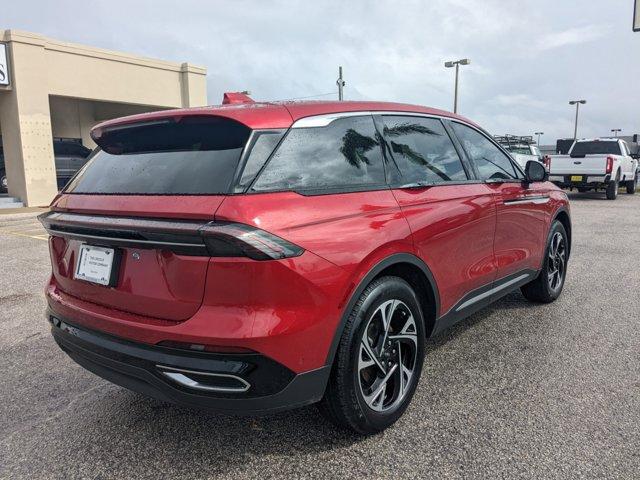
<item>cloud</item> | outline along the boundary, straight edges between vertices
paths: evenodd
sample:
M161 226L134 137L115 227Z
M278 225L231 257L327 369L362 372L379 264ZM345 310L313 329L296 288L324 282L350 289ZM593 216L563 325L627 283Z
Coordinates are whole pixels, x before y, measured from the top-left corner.
M537 45L538 49L542 51L554 49L571 45L577 45L593 41L604 37L611 28L607 25L585 25L587 26L571 28L560 32L549 33L543 36L539 39Z
M531 95L525 94L503 94L496 96L495 101L496 99L497 104L509 107L515 106L526 107L540 108L544 108L548 106L548 102L543 101L532 97Z
M543 0L441 0L369 1L317 0L313 2L288 0L207 0L181 0L179 8L173 0L95 0L88 9L81 0L21 0L2 12L2 27L28 30L64 40L178 62L188 62L207 67L208 102L220 103L224 91L250 90L256 100L288 99L336 92L337 65L343 65L346 83L345 98L414 103L452 110L454 71L443 67L444 61L470 57L471 64L460 69L459 111L494 133L531 134L531 129L545 131L548 142L572 132L573 112L567 102L574 97L587 98L589 103L581 111L581 132L591 136L606 134L615 126L630 134L640 132L640 96L635 95L634 78L640 78L640 63L629 59L640 58L640 34L630 33L630 20L622 12L630 10L629 0L607 0L607 9L598 2ZM328 94L317 99L337 98ZM581 13L576 21L577 5Z

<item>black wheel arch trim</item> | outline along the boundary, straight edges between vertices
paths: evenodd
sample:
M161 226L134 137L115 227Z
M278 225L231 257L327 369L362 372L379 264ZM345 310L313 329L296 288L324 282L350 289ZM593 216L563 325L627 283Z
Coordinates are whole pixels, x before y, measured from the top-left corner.
M365 289L381 272L390 267L398 264L407 263L419 268L425 276L434 294L435 310L435 318L438 318L440 310L440 300L438 288L434 277L427 264L415 255L408 253L397 253L385 258L373 266L356 287L351 294L349 300L343 309L340 321L337 327L327 356L326 365L330 367L333 363L334 358L347 321L356 303Z

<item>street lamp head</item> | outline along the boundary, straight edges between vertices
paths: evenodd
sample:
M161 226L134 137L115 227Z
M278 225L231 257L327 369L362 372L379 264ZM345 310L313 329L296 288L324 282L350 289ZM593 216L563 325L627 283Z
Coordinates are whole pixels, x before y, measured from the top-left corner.
M579 103L580 104L585 104L588 102L585 100L573 100L568 102L570 105L574 105Z
M538 135L544 135L544 132L536 132L533 134Z
M459 60L459 62L461 65L468 65L470 64L470 60L468 59L463 59Z
M451 68L454 67L455 63L452 61L448 61L443 65L447 68Z
M587 102L586 100L579 100L579 103L584 104L588 103Z

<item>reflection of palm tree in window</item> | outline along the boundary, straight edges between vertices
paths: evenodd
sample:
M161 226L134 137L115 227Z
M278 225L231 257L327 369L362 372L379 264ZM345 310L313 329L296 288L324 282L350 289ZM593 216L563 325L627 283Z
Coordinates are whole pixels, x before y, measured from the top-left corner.
M432 163L437 162L446 161L446 157L440 156L430 161L424 158L420 153L415 151L408 145L391 141L391 152L401 154L413 163L423 166L430 170L439 177L446 181L451 180L449 176ZM384 133L387 138L392 137L398 137L415 133L438 136L442 135L423 125L407 123L403 123L391 128L384 126ZM394 158L392 153L391 158Z
M359 169L362 164L370 165L370 161L365 154L378 145L377 141L370 137L362 135L353 129L348 129L342 139L342 144L340 151L345 157L349 164Z

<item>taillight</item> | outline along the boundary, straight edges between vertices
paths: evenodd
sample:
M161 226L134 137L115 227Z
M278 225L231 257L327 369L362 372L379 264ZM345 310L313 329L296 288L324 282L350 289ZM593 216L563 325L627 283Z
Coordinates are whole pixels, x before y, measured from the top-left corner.
M199 231L202 236L210 257L248 257L255 260L268 260L281 259L299 256L304 252L302 248L266 231L245 224L233 223L218 223L212 222L202 227Z
M613 169L614 158L610 156L609 155L606 159L606 172L607 174L611 174Z
M549 155L545 155L543 158L543 163L547 170L550 170L551 162L551 158Z

